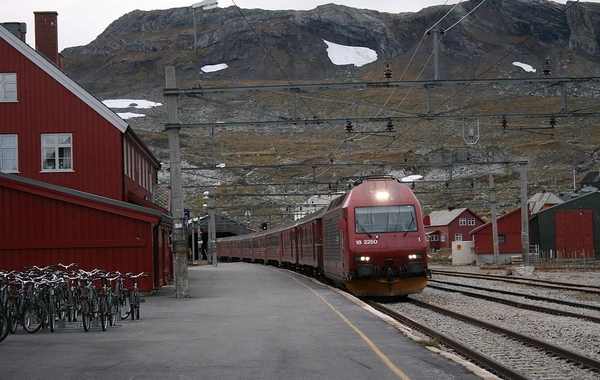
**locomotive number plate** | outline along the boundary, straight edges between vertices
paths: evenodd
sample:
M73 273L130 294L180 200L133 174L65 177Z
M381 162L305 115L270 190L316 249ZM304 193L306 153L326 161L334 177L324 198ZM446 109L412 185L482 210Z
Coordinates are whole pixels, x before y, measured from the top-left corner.
M364 240L356 240L356 245L369 245L378 244L378 240L374 239L366 239Z

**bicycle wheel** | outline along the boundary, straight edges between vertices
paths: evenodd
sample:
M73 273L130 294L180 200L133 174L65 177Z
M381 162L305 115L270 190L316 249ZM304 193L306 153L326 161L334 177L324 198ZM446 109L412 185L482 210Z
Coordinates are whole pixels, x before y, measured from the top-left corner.
M42 326L46 317L47 312L44 303L41 301L36 299L36 300L29 302L26 306L23 313L23 318L22 323L24 330L30 333L34 333L38 331Z
M108 319L107 314L108 309L106 301L106 299L102 298L99 303L98 316L99 314L102 330L106 331L108 323Z
M8 307L7 317L9 325L9 329L10 333L14 334L16 331L18 326L19 320L19 313L18 309L19 309L17 302L13 301L12 300Z
M76 297L74 297L73 293L69 292L67 297L66 306L67 316L67 320L70 322L75 322L77 319L77 314Z
M84 331L88 332L91 326L92 322L92 315L90 307L89 302L88 300L82 300L81 303L81 314Z
M130 307L130 298L128 294L125 294L123 298L119 300L120 314L119 312L121 320L125 320L126 319L130 316L131 312Z
M3 312L0 312L0 342L1 342L5 339L8 334L10 329L9 324L8 318L6 316Z
M67 315L67 301L65 295L64 297L62 291L57 297L55 302L56 306L57 318L61 320L65 319Z
M135 317L136 320L139 320L140 316L140 305L141 301L139 292L137 290L134 294L135 303L134 307Z
M130 316L132 320L135 320L135 293L131 293L129 302L130 304Z
M48 311L47 315L48 323L51 333L55 331L55 327L56 315L57 314L56 309L56 305L55 300L51 298L48 303Z
M109 304L110 316L109 320L110 326L115 326L117 322L117 316L119 312L118 304L118 300L114 296L110 298Z

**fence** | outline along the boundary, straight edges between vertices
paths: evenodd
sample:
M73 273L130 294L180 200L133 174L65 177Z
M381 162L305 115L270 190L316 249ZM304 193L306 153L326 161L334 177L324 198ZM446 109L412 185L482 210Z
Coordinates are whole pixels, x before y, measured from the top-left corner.
M534 266L539 269L561 269L584 270L600 270L600 253L586 251L578 252L546 251L540 251L538 246L532 246L530 252L530 265Z

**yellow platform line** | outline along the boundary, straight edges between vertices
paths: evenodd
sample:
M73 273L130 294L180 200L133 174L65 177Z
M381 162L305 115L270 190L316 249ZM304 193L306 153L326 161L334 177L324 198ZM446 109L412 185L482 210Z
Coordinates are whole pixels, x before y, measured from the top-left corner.
M391 371L395 373L400 379L405 380L411 380L405 373L395 366L392 362L370 339L357 327L353 324L339 311L330 303L322 296L313 289L305 284L301 282L296 278L288 274L285 274L300 284L307 288L323 301L327 305L351 328L360 336L375 353L388 367Z

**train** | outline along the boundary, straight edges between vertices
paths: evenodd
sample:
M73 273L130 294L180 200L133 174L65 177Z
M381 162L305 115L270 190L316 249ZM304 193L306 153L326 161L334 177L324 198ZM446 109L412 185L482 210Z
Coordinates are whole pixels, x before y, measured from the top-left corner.
M431 276L428 266L427 249L420 203L409 187L392 178L371 178L365 180L331 202L327 207L288 224L248 234L217 239L217 258L221 261L240 261L272 265L302 272L331 283L359 297L388 297L403 296L422 292Z

